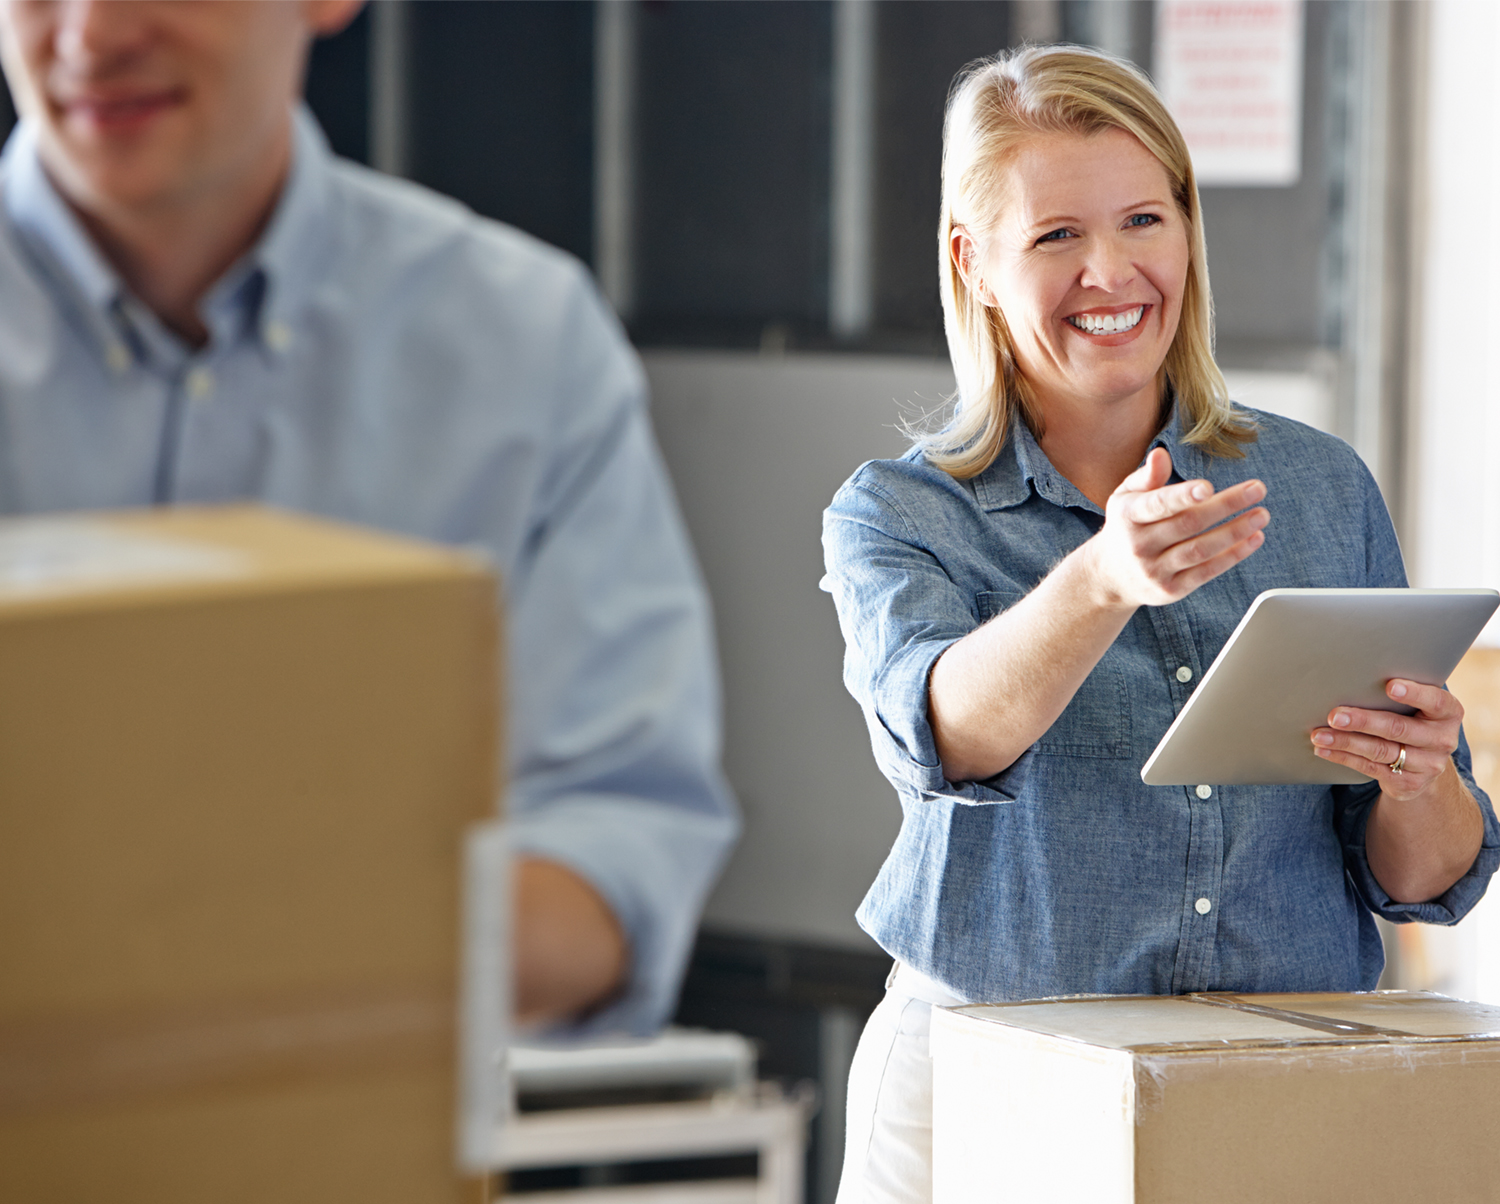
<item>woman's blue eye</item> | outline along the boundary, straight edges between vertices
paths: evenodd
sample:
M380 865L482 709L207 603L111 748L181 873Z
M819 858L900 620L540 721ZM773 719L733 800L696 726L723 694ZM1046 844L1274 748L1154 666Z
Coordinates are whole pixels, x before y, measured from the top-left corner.
M1160 220L1155 214L1133 214L1127 221L1127 226L1133 226L1137 227L1155 224L1159 224Z
M1070 236L1070 231L1063 229L1059 229L1050 232L1040 237L1037 241L1039 243L1054 241L1059 241Z

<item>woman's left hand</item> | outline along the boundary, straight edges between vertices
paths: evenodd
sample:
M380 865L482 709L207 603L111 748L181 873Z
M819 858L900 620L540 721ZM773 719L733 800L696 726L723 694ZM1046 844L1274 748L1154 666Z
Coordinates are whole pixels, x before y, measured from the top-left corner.
M1385 794L1402 801L1422 794L1450 769L1452 753L1457 749L1464 709L1457 699L1444 689L1403 679L1392 679L1386 683L1386 694L1394 701L1416 708L1418 714L1408 715L1339 705L1328 715L1328 726L1315 729L1310 735L1317 755L1354 769L1379 781Z

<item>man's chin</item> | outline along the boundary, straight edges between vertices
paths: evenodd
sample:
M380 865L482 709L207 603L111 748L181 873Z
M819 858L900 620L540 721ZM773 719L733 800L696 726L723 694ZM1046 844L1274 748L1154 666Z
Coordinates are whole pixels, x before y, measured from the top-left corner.
M181 190L182 171L175 164L175 156L137 144L129 147L95 145L83 147L63 143L52 146L43 156L49 175L70 203L84 211L145 209L159 206Z

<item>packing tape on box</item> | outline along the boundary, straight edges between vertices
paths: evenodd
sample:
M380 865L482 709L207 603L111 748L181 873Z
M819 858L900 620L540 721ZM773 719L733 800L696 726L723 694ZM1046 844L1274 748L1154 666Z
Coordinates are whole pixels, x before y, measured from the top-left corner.
M1190 1001L1265 1017L1305 1028L1338 1036L1380 1038L1414 1038L1419 1035L1403 1030L1376 1026L1257 1004L1232 995L1191 993L1183 997Z
M457 1003L450 988L407 984L331 992L304 992L248 1002L162 1007L0 1023L0 1113L111 1102L146 1095L432 1063L452 1057Z

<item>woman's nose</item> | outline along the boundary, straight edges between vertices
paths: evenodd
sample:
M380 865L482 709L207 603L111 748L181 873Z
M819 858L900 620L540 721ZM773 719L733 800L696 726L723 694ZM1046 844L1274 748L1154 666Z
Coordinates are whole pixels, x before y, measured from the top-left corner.
M1086 250L1086 258L1080 280L1082 286L1115 293L1132 281L1137 273L1129 249L1122 240L1108 237L1092 238Z

